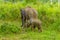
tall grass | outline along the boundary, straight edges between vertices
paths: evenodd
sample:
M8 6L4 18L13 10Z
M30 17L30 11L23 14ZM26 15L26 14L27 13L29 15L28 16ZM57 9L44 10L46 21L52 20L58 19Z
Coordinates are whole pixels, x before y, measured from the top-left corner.
M10 21L13 20L14 22L15 20L20 20L20 21L19 21L20 23L22 22L20 22L21 21L20 19L21 19L20 17L22 16L20 15L20 9L26 7L27 6L30 5L32 8L35 8L38 11L38 16L40 20L42 21L42 27L44 31L46 29L46 30L56 30L56 31L60 31L60 21L59 20L60 20L60 7L58 7L57 3L56 4L53 4L51 5L49 3L46 3L46 4L36 3L36 4L31 3L31 4L27 4L27 3L20 3L20 2L17 2L17 3L11 3L11 2L8 2L8 3L2 3L2 4L0 4L0 20L10 20ZM13 32L18 32L19 31L19 27L17 26L18 28L16 28L16 26L7 23L7 24L4 23L4 24L1 25L2 28L0 29L2 32L4 31L4 32L12 32L13 31ZM11 29L12 28L12 29ZM10 29L11 29L11 30Z

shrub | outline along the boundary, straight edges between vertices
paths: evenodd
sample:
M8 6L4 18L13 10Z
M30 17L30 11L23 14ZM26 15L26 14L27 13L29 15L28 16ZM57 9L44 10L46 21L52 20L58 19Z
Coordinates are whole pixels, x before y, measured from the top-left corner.
M0 32L7 33L5 34L12 33L19 33L20 32L20 28L13 24L5 23L3 23L0 28Z

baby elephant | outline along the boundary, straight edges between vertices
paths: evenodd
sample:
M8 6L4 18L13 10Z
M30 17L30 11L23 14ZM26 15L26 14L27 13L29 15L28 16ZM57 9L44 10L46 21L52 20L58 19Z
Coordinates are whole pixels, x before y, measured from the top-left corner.
M37 27L39 32L42 32L41 23L42 22L38 19L34 19L32 18L26 22L24 26L27 28L27 27L31 26L32 30L33 30Z
M34 28L37 27L39 32L42 32L41 25L41 21L38 19L33 19L33 17L30 21L32 29L32 30L36 29Z

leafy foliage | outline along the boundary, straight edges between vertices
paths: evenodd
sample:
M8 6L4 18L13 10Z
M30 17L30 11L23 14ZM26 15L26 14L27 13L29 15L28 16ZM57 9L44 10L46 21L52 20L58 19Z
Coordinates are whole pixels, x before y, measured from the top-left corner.
M10 33L19 33L20 32L20 28L13 24L7 23L3 23L0 27L0 31L2 34L2 32L7 34Z
M21 2L14 3L8 2L6 3L0 4L0 19L3 20L10 20L8 21L14 20L12 21L16 20L20 20L19 22L22 23L20 22L21 20L19 19L21 19L20 10L20 9L25 7L29 5L30 6L38 11L38 16L39 18L42 22L42 26L43 30L47 29L48 30L53 30L60 31L59 27L60 28L59 22L60 23L59 19L60 21L60 6L57 5L57 3L50 5L50 3L42 4L43 3L39 3L33 4L35 3L29 4L28 5L25 1L25 3L19 3ZM7 24L3 23L5 24L1 25L2 29L1 27L1 31L7 32L11 31L9 32L17 32L18 34L19 28L15 28L17 27L15 25ZM11 27L12 29L13 30L10 29ZM13 28L13 26L14 26L14 27ZM58 27L57 28L57 26L58 26ZM15 31L15 29L16 29L16 30Z

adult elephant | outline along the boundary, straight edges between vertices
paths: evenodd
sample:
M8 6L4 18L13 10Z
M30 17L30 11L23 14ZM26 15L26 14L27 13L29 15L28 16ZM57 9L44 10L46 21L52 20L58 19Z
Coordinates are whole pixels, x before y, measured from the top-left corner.
M22 25L21 26L23 27L25 23L26 22L31 18L38 18L38 12L34 9L29 6L26 7L21 9L20 8L21 13Z

